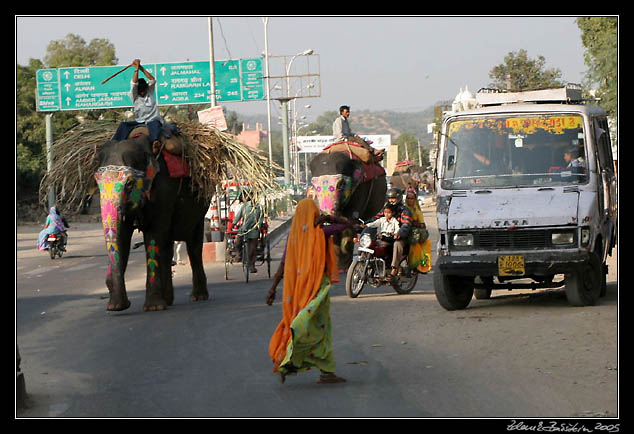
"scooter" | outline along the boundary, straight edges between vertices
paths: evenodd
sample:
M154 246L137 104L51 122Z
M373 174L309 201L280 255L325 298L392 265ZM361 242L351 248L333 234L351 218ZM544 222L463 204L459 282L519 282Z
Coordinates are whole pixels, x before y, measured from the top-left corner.
M376 228L366 228L362 232L357 242L358 255L355 255L347 273L345 287L347 295L352 298L358 297L366 283L374 287L385 285L391 285L398 294L409 294L416 285L418 274L409 270L407 247L399 266L396 276L390 276L393 246L393 240L379 238L376 234Z
M48 248L51 259L54 259L57 255L60 259L66 251L63 237L61 233L51 233L46 236L46 241L48 244Z

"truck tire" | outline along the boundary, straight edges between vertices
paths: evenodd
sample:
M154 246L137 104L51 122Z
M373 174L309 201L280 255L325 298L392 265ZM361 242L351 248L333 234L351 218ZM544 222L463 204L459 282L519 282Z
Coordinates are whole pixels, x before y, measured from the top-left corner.
M468 277L456 276L446 276L437 269L433 274L434 288L437 300L442 307L449 311L465 309L469 305L474 293L473 279Z
M598 255L594 252L590 254L589 262L579 265L575 271L565 274L565 292L569 303L574 306L591 306L596 304L602 291L602 284L605 280L604 268Z

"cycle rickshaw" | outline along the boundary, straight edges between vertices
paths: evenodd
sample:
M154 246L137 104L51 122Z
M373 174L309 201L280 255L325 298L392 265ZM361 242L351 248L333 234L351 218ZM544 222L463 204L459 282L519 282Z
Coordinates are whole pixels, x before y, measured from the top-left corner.
M225 279L229 280L229 267L235 263L242 263L242 268L245 278L245 282L249 281L250 268L248 250L248 243L239 240L238 231L233 229L230 219L224 218L226 230L225 237L226 242L225 251ZM268 222L266 218L260 228L256 245L254 266L260 266L266 263L267 267L268 277L271 278L271 254L270 241L268 238Z

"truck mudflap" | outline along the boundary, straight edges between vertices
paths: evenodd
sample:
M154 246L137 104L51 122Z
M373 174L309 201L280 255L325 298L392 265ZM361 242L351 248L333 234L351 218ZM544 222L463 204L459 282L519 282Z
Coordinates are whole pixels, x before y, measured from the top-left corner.
M588 252L532 252L530 253L513 253L513 255L522 257L524 268L523 275L528 277L533 275L538 276L546 276L558 274L563 274L575 271L583 264L589 261L590 256ZM499 261L500 256L509 256L505 254L479 254L475 256L439 256L435 268L441 271L444 275L467 276L500 276ZM513 277L521 278L522 274Z

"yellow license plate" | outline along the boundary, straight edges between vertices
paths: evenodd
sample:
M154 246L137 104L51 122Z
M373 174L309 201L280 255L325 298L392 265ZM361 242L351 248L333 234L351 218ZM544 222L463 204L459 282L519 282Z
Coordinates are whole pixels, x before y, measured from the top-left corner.
M506 255L504 256L498 256L498 268L499 276L521 276L525 274L525 266L524 257L520 255Z

